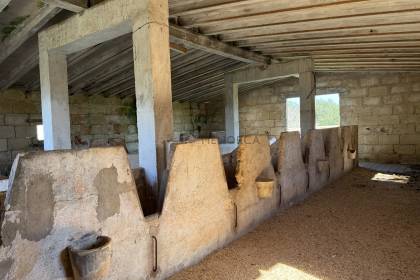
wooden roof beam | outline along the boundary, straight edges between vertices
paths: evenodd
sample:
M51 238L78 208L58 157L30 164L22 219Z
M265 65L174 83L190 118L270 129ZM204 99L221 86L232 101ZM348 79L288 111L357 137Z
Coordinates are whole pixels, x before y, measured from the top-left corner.
M265 64L271 64L271 58L260 54L236 47L220 41L201 34L195 33L176 25L172 24L170 26L170 32L171 42L184 45L187 47L198 49L214 54L228 58L248 63Z
M0 0L0 12L1 12L8 6L11 1L12 0Z
M24 26L20 29L18 29L11 33L9 37L2 42L0 42L0 50L2 50L0 53L0 64L3 62L32 36L38 32L46 23L61 11L61 9L51 5L47 5L39 10L38 12L27 19Z
M43 2L47 3L47 4L61 8L75 13L79 13L83 11L84 9L88 8L86 0L43 0Z

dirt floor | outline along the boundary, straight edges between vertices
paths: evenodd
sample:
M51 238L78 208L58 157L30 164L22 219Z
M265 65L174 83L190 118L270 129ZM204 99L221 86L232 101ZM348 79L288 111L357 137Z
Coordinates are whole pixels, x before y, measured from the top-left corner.
M170 279L242 279L308 279L312 280L347 279L372 279L376 280L389 279L420 280L420 178L381 174L362 169L357 169L311 197L303 203L291 208L262 224L258 228L221 250L209 256L199 264L176 275Z

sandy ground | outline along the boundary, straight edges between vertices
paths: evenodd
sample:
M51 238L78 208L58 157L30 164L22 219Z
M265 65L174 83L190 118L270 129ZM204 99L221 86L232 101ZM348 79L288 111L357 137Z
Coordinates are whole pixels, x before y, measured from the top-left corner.
M347 279L372 279L376 280L389 279L420 280L420 178L382 175L363 169L357 169L311 197L303 203L295 206L267 221L251 232L223 249L209 256L199 264L175 275L172 279L242 279L306 279L312 280Z

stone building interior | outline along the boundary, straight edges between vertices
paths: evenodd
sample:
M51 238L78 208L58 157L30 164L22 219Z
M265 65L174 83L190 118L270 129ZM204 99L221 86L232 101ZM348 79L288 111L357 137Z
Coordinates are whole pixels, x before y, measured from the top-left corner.
M0 279L201 279L410 280L420 280L420 0L17 0L0 0Z

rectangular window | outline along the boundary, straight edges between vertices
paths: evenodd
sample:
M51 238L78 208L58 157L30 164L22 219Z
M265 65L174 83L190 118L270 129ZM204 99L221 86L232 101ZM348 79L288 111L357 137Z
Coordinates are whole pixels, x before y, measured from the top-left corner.
M286 101L286 115L287 127L287 131L300 131L300 98L298 97L294 97L292 98L287 98Z
M324 95L317 95L315 98L315 104L316 124L316 128L319 129L327 128L336 127L340 126L340 99L339 94L328 94Z
M37 140L40 141L44 141L44 131L42 123L41 125L37 125Z

